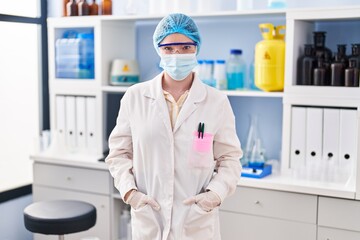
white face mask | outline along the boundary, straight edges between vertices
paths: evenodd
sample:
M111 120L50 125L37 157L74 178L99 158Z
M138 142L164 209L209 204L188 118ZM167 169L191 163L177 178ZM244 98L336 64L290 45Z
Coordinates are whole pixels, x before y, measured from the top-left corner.
M181 81L185 79L197 65L198 63L196 57L196 53L192 53L194 54L160 54L161 60L159 65L162 68L170 75L170 77L176 81Z

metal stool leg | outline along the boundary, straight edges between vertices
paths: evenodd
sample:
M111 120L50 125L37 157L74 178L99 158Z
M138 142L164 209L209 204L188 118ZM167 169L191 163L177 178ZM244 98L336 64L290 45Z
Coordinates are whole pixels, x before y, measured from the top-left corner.
M59 235L59 240L64 240L64 235Z

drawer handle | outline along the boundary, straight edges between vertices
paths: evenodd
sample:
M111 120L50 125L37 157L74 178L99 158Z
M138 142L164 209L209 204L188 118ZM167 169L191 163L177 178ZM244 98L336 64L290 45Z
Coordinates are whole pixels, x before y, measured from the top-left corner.
M254 203L254 204L259 205L260 203L259 199L258 201L257 199Z
M66 177L66 180L71 181L72 180L71 177Z

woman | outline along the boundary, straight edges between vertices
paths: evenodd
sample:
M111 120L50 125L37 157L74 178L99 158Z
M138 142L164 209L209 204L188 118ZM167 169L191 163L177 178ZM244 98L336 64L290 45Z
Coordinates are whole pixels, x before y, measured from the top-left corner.
M234 116L227 97L219 91L202 83L192 70L197 64L196 56L199 51L201 43L197 26L190 17L182 14L170 14L159 22L153 36L154 46L161 58L160 66L165 70L153 79L130 87L122 98L116 125L109 138L110 153L106 159L111 174L114 178L115 186L120 192L124 202L131 205L132 229L132 238L138 240L151 240L220 239L218 208L225 198L234 193L241 171L240 160L242 153L236 133Z

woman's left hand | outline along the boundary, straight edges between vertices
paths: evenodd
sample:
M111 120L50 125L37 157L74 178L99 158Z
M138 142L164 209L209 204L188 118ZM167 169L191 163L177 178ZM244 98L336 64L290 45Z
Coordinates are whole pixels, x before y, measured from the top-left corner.
M213 191L209 191L193 196L183 201L184 204L188 205L196 203L194 204L196 204L202 209L207 212L209 212L215 208L216 207L220 205L221 201L220 197L214 192Z

